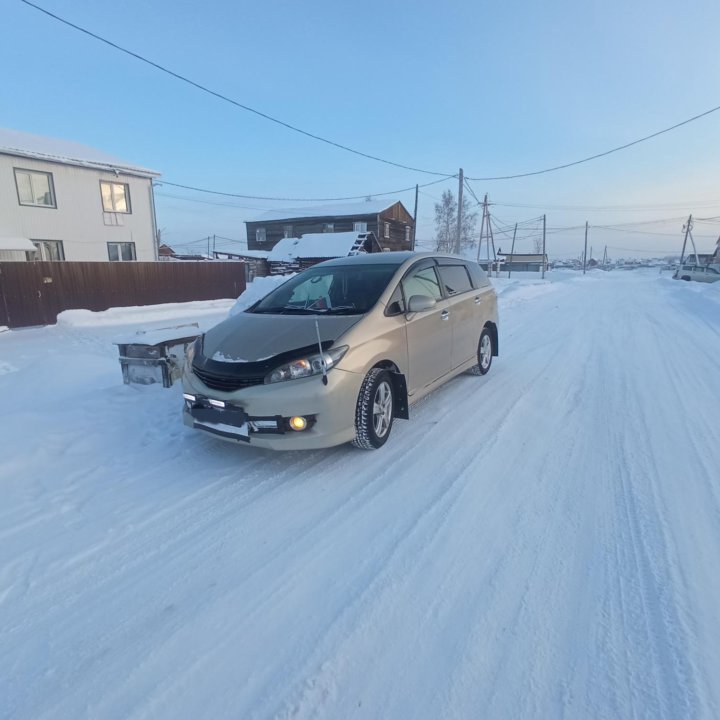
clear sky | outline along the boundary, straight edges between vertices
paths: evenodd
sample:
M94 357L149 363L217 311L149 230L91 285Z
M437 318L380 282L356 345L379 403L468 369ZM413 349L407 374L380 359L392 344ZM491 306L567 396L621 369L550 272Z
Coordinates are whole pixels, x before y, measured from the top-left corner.
M570 0L482 2L367 0L361 3L330 0L235 2L224 0L132 0L111 4L77 0L36 0L45 9L232 98L313 133L404 165L452 174L461 166L469 177L522 173L581 159L654 132L720 104L720 54L718 50L719 0ZM158 171L166 181L233 193L292 198L325 198L372 194L429 182L438 178L368 160L304 137L201 92L44 15L16 0L2 0L0 7L0 126L81 142ZM670 219L663 223L589 232L596 257L606 243L613 257L680 251L683 216L720 217L720 116L718 112L638 146L586 164L545 175L509 181L470 182L478 197L488 193L498 223L507 224L547 213L549 255L577 255L582 251L583 230L556 230L565 226L613 225ZM158 223L168 244L181 248L209 234L245 241L244 221L267 209L302 203L228 199L166 186L156 188ZM417 239L430 242L433 235L433 206L446 186L457 192L457 181L451 180L421 190ZM701 250L714 248L720 223L698 221L693 232ZM412 213L414 192L396 195ZM531 247L525 230L517 249ZM499 235L495 244L510 245Z

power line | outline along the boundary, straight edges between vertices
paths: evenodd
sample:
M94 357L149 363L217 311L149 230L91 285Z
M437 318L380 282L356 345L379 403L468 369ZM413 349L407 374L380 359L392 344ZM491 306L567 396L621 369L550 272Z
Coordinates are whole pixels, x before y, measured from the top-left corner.
M673 255L678 255L677 250L661 250L657 249L649 250L633 248L624 248L607 245L608 250L609 249L622 251L627 252L655 253L661 253Z
M294 202L325 202L355 200L361 200L371 197L379 197L407 192L415 189L414 185L410 187L397 190L389 191L378 193L367 193L362 195L339 197L311 198L301 198L258 196L213 190L171 182L166 180L162 180L155 183L157 186L167 185L193 191L214 195L244 199L271 201ZM426 187L444 182L457 176L448 176L421 185L418 187ZM20 0L24 2L27 0Z
M99 41L156 69L192 86L201 91L269 121L310 138L356 155L392 166L420 173L439 176L445 178L454 177L451 173L438 172L406 165L354 149L348 146L302 129L242 103L209 88L115 43L93 32L71 22L55 14L28 0L19 0L24 4L63 24ZM674 130L720 110L720 105L664 129L614 148L579 160L531 172L483 177L468 177L467 180L484 181L509 180L545 174L578 165L615 153Z
M221 100L229 103L237 107L290 130L310 138L356 155L392 166L425 174L447 176L450 174L409 166L360 151L345 145L305 130L244 104L207 87L165 67L141 55L119 45L87 29L73 23L27 0L20 0L21 2L58 21L146 64Z
M667 204L649 205L642 206L638 205L633 206L629 205L615 205L595 206L589 205L585 206L579 205L544 205L536 204L530 205L515 203L505 203L492 201L491 205L503 207L569 211L573 210L582 211L637 211L660 210L664 209L671 210L681 210L693 207L720 207L720 202L704 201L690 201Z
M515 179L543 174L571 167L591 161L615 153L664 134L709 115L720 110L720 106L716 106L699 114L664 129L614 148L576 161L536 171L509 175L485 177L469 177L468 179L474 181L490 181ZM25 2L28 0L21 0Z
M241 210L244 209L259 211L264 211L268 209L267 207L261 207L241 205L229 202L215 202L211 200L206 200L168 193L159 192L155 191L155 196L169 198L196 203Z

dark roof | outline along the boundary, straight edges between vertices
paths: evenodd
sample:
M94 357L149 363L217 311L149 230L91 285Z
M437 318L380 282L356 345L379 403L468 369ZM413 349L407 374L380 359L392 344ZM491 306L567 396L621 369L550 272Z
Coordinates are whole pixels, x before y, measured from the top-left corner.
M395 200L390 201L384 200L369 200L371 201L338 204L338 203L319 206L312 206L301 208L281 208L268 211L246 222L275 222L297 220L304 220L328 217L355 217L376 216L399 202Z

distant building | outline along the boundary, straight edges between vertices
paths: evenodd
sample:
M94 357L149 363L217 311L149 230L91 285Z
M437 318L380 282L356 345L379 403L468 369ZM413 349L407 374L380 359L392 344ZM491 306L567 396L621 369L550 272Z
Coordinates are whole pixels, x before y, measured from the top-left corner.
M498 252L498 260L501 264L499 269L502 271L537 272L548 269L548 259L547 255L539 254L514 254Z
M267 259L271 274L283 274L300 271L325 260L364 253L378 252L382 250L373 232L358 233L354 232L342 232L340 233L319 233L303 235L302 238L282 238L269 253Z
M109 261L154 261L158 259L156 247L156 227L152 181L159 173L115 158L92 148L68 141L39 136L0 128L0 260Z
M373 232L383 250L410 250L412 245L415 222L401 202L389 202L381 199L351 204L338 204L301 208L272 210L251 221L246 222L248 246L249 250L272 250L282 238L298 238L308 234L353 232L358 233Z

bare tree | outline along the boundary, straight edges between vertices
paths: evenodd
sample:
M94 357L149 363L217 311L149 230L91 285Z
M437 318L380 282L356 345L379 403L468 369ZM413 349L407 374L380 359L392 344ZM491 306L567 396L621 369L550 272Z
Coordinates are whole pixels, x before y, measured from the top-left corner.
M534 240L535 252L537 254L542 254L543 250L543 240L541 235L540 237L536 237Z
M441 202L435 204L435 211L436 249L440 252L453 252L455 245L455 241L457 226L457 214L458 204L452 191L447 190L443 192ZM477 220L477 213L471 211L467 198L463 197L463 209L461 221L461 248L474 247L475 243L474 233Z

